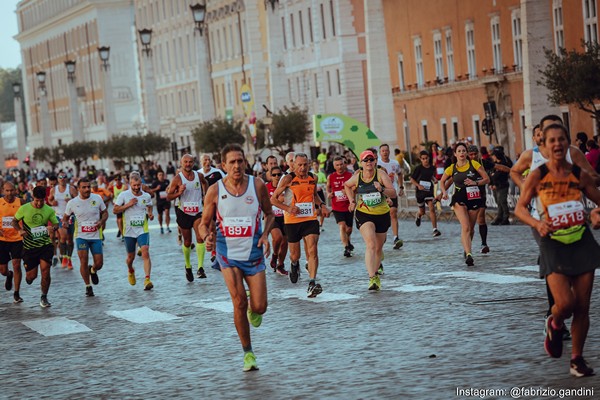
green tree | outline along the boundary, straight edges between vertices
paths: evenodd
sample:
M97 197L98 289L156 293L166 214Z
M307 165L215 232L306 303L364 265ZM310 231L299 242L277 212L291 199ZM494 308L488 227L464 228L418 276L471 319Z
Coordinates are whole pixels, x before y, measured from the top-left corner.
M52 170L54 171L58 165L62 160L61 148L57 147L48 148L46 147L39 147L34 149L33 156L34 160L41 162L46 162L50 164Z
M15 121L13 97L14 99L13 83L21 83L21 69L4 69L0 68L0 122L8 122Z
M269 146L278 151L280 155L284 156L286 152L297 144L304 143L308 138L310 131L310 123L307 111L306 109L302 109L295 105L291 107L285 107L272 115L272 123L270 127L270 135L272 139L272 145Z
M217 153L226 145L232 143L244 144L245 140L244 136L241 132L242 122L234 122L231 124L223 119L217 118L210 121L203 122L191 132L194 139L196 152Z
M82 162L83 162L93 157L98 151L98 143L94 141L77 142L78 141L62 146L64 160L71 161L75 165L76 171L76 176L79 176L81 166Z
M114 165L117 170L123 169L125 162L129 156L128 151L128 137L125 135L116 135L111 137L108 141L98 143L99 156L102 158L107 158L112 160Z
M127 137L127 142L126 146L129 157L137 158L141 158L144 163L147 161L148 157L164 151L168 151L170 148L170 139L157 133L150 132L144 135L140 133L136 135Z
M600 98L600 44L596 42L581 42L584 49L583 53L575 49L568 51L564 47L560 49L558 54L551 50L545 49L545 55L548 62L545 69L539 71L543 77L536 83L545 87L549 90L548 99L553 105L574 104L580 109L591 114L595 119L596 125L600 130L600 111L594 103Z

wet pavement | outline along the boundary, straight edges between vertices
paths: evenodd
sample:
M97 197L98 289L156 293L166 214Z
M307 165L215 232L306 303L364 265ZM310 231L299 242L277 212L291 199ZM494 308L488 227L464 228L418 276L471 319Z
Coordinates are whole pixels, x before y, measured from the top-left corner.
M364 265L364 245L357 231L353 235L354 257L345 259L333 217L326 220L319 245L320 257L319 281L325 291L315 299L306 299L307 275L304 270L298 285L268 270L269 307L261 327L252 330L253 345L260 371L243 373L243 354L233 323L231 302L220 273L207 267L208 278L187 283L176 233L160 235L156 221L151 224L152 291L143 291L142 259L136 259L137 286L128 285L124 246L116 236L114 217L111 213L105 247L105 263L93 298L87 298L79 272L53 267L49 299L53 307L43 310L39 305L39 278L29 287L23 281L21 293L25 303L12 304L12 293L0 291L1 383L0 399L38 398L69 399L94 398L245 398L249 399L328 398L344 399L389 398L446 399L461 397L467 389L494 390L484 398L511 398L510 388L555 389L554 396L545 396L543 391L519 398L558 398L560 389L594 388L594 395L569 398L597 398L600 394L600 377L574 378L569 375L570 341L561 360L550 359L543 350L543 319L547 306L544 283L537 277L537 250L528 226L489 226L490 254L474 254L475 267L467 267L463 262L459 225L453 221L440 223L441 237L433 239L428 219L418 229L412 220L400 220L400 235L405 247L393 251L391 231L386 248L381 292L367 291L368 278ZM589 363L600 371L600 297L598 288L592 295L591 325L584 354Z

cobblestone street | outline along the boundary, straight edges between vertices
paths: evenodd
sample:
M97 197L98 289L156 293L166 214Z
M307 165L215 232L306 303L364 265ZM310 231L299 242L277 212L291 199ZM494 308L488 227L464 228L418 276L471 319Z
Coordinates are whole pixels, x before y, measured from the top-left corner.
M489 255L474 254L476 267L466 267L463 261L457 222L441 222L442 237L432 238L429 220L417 229L412 220L400 220L400 232L405 244L399 251L391 248L391 230L386 248L381 292L367 292L368 277L364 265L364 245L357 231L352 235L356 255L348 260L344 256L333 217L326 221L319 245L320 257L319 279L325 291L315 299L306 298L307 275L304 270L298 285L268 270L269 307L260 328L252 329L252 339L260 370L252 373L242 373L243 354L233 323L231 302L220 273L207 267L208 279L187 283L176 233L161 235L155 221L151 227L151 250L154 290L144 292L141 260L135 259L138 285L131 287L127 280L124 245L117 239L114 218L111 213L107 234L104 269L99 273L100 284L94 288L96 297L87 298L77 267L72 271L54 267L49 297L53 307L43 310L39 305L39 278L29 287L24 282L21 291L24 303L12 305L12 294L1 290L0 305L2 399L44 398L69 399L96 398L243 398L254 399L319 398L399 398L444 399L455 398L457 388L508 389L513 387L596 388L600 394L600 380L596 377L577 379L569 375L570 342L566 342L563 359L550 359L543 350L543 319L547 306L544 283L537 276L537 250L528 226L489 226ZM600 297L598 289L592 295L591 324L584 355L594 369L600 369Z

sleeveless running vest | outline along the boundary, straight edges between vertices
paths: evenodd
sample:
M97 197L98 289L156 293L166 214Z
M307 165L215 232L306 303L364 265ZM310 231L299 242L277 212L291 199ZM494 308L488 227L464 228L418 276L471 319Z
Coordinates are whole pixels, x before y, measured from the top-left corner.
M245 262L260 260L263 256L263 249L257 246L262 233L261 222L262 211L255 187L254 177L248 175L248 185L246 190L243 194L236 196L227 191L222 180L217 181L218 187L216 222L217 229L216 248L217 253L226 259Z
M332 210L340 212L347 212L349 204L349 199L347 198L344 185L353 175L347 171L340 175L336 172L329 175L328 179L331 192L333 195L331 201Z
M0 241L9 242L17 242L22 240L22 238L18 231L13 228L12 223L14 219L14 216L19 208L21 207L21 203L17 197L12 203L8 203L4 198L0 198L0 216L2 220L2 225L3 235L0 239Z
M203 211L203 192L201 182L197 171L192 171L194 175L194 179L190 181L184 176L182 172L179 173L182 183L187 187L179 198L179 209L187 215L194 216Z
M538 193L537 200L541 218L550 221L553 228L558 229L551 234L551 238L565 244L569 244L580 240L585 229L586 218L584 205L582 199L582 193L579 187L581 169L573 164L572 170L568 177L562 178L557 177L550 173L546 165L540 165L541 178L537 188Z
M470 179L474 181L480 176L477 170L480 167L475 167L474 163L480 164L475 161L468 160L469 166L466 171L459 171L456 164L452 164L452 176L455 187L455 194L462 192L461 196L467 196L462 198L468 200L482 200L482 195L480 186L467 186L463 183L466 179Z
M273 205L272 206L272 211L275 217L283 217L284 213L283 210ZM270 197L272 196L276 189L277 188L273 186L272 182L268 182L266 185L267 190Z
M375 180L379 181L379 170L376 169L373 178L369 181L365 181L363 178L363 171L359 171L357 191L356 192L358 197L356 210L366 214L377 215L381 215L387 213L390 209L385 196L376 189L374 185Z
M61 219L64 213L67 204L72 198L70 192L70 186L68 183L64 192L60 192L59 185L55 185L54 197L58 204L58 205L53 207L55 211L57 218Z
M314 205L314 199L315 187L317 183L316 177L310 173L304 178L300 178L293 172L289 175L293 177L290 185L287 189L291 195L291 203L288 205L298 207L301 211L296 215L294 215L284 212L284 222L287 224L301 223L307 221L316 220L317 218Z

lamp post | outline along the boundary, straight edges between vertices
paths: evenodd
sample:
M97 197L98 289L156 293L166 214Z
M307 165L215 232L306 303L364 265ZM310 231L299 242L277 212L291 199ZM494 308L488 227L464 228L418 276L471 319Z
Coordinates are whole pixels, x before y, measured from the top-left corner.
M41 130L43 137L43 147L50 148L52 144L51 128L50 123L50 119L48 107L48 103L46 85L46 72L41 71L36 73L36 77L38 82L38 94L39 98L41 126Z
M213 93L213 88L211 76L211 63L208 42L208 29L205 36L204 33L206 26L206 5L203 3L197 3L190 6L195 25L194 33L196 45L196 51L198 70L198 89L200 117L201 121L206 121L214 119L216 114Z
M18 156L19 166L21 166L24 161L26 157L26 147L25 128L23 115L22 102L22 87L20 83L13 83L14 105L15 120L16 124L17 132Z
M140 40L143 47L142 50L142 58L144 59L142 62L144 69L144 86L145 114L147 129L151 132L160 133L160 117L157 104L156 87L151 47L152 31L151 29L142 29L138 31Z
M73 141L83 141L84 139L82 129L82 125L79 116L78 102L77 98L76 79L75 73L76 69L76 60L68 60L64 62L67 72L67 77L69 92L70 110L71 122L71 126L73 137Z
M110 46L103 46L98 48L99 56L102 63L101 66L104 72L104 94L103 98L104 104L104 118L107 134L107 139L110 139L112 135L117 133L117 127L114 104L113 103L113 92L109 61L110 55Z

